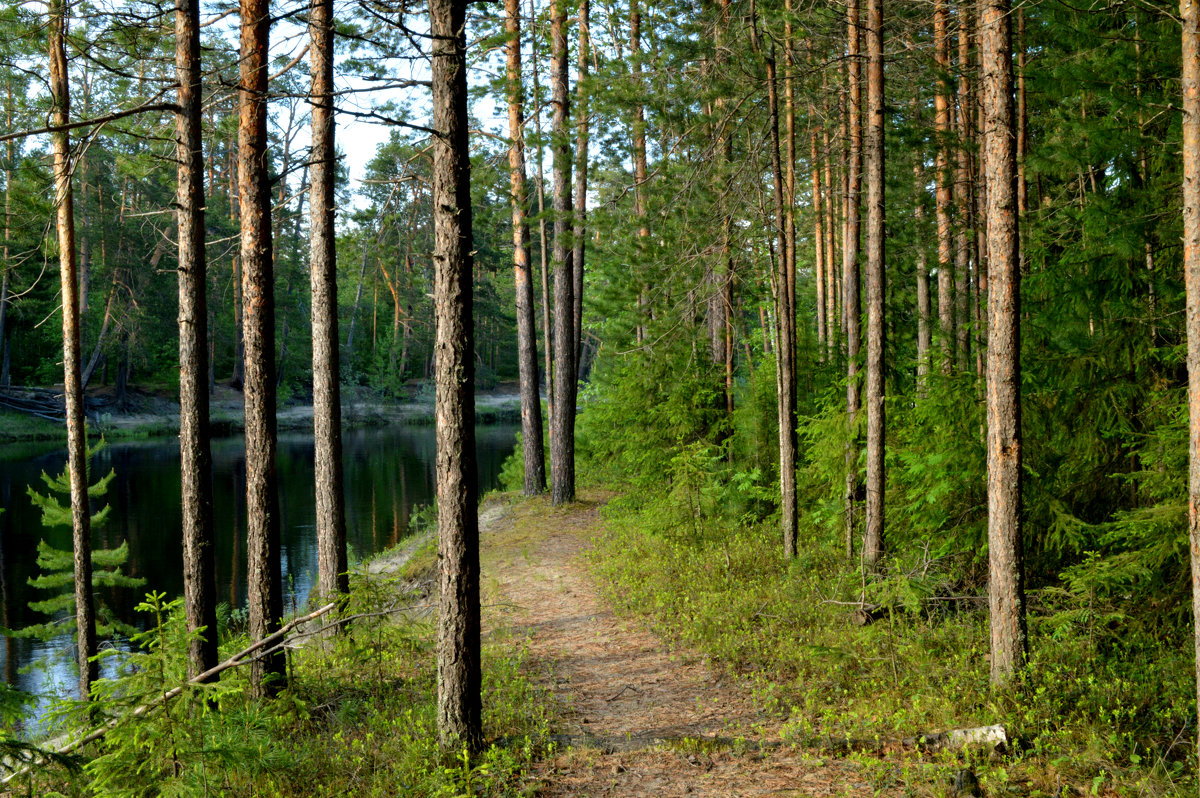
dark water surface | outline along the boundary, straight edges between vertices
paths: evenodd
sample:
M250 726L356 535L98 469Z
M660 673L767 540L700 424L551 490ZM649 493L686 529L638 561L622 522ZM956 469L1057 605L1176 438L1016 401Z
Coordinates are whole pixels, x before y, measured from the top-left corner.
M107 444L92 464L93 479L115 469L106 498L112 509L107 523L93 534L96 548L110 548L128 540L130 554L125 573L147 579L145 588L101 591L101 597L119 619L142 626L133 609L148 590L163 591L170 597L182 596L182 577L179 457L177 439ZM432 427L397 426L349 431L343 436L348 540L351 558L366 558L395 544L407 535L413 509L434 502L435 444ZM47 597L26 582L38 573L35 548L43 535L55 548L70 549L70 529L44 527L26 492L29 485L46 493L40 473L59 474L65 463L65 446L34 456L0 461L0 577L0 625L15 629L48 619L28 608L28 601ZM311 434L281 434L278 449L283 579L286 611L303 603L315 580L317 554L314 524L313 465L314 452ZM218 600L242 608L246 597L244 506L245 468L242 437L214 440L213 461ZM22 674L24 666L70 652L70 639L49 641L5 638L0 658L7 683L43 696L75 683L70 666L63 661ZM513 450L517 426L501 425L476 428L480 490L496 487L502 463Z

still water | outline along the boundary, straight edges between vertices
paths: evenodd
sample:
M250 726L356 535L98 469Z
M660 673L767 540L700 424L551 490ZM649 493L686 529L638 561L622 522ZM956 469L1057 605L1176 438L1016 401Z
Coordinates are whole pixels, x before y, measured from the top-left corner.
M111 510L107 523L94 531L94 547L112 548L127 540L131 552L124 572L147 580L144 588L100 591L101 600L122 620L142 626L133 609L147 591L158 590L172 597L182 596L181 518L178 441L164 440L108 444L93 458L92 479L115 470L106 498ZM343 440L348 543L351 558L364 558L392 546L408 534L410 516L417 507L433 504L435 483L435 441L432 427L399 426L348 431ZM42 537L59 549L70 549L70 529L45 529L27 494L28 485L46 493L40 473L59 474L65 465L65 448L21 459L0 459L0 608L0 625L15 630L48 618L27 608L28 602L46 597L26 583L37 574L36 547ZM314 523L312 436L299 433L280 435L277 465L280 488L282 569L286 611L302 604L315 581L317 554ZM246 601L244 506L245 467L243 439L236 437L213 441L213 464L218 600L240 608ZM0 660L8 684L45 697L75 682L64 653L69 655L70 639L44 641L4 637ZM517 426L498 425L476 428L480 490L497 487L501 464L513 450ZM25 668L34 662L47 662L48 667Z

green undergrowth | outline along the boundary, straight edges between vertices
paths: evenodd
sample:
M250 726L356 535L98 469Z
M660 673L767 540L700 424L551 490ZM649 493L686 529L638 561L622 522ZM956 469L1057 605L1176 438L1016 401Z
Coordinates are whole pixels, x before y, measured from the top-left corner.
M341 635L315 634L288 652L289 687L273 700L251 701L242 668L224 672L219 684L201 686L132 722L125 720L73 762L43 765L17 778L15 795L118 796L433 796L437 797L526 795L528 765L551 745L548 700L523 674L526 654L522 641L497 632L488 636L483 649L483 698L486 750L474 757L439 752L436 719L436 673L432 597L404 593L414 574L408 570L390 576L354 577L346 615L357 616ZM143 608L157 617L150 631L141 636L139 653L124 656L121 678L102 682L96 694L100 714L118 717L182 681L184 637L179 604L151 595ZM222 642L222 658L246 646L246 638L232 635ZM79 723L78 708L62 723ZM395 613L398 594L405 609Z
M895 751L900 740L922 733L1003 723L1015 742L1004 755L962 752L916 762L912 753L875 765L882 794L943 794L928 773L965 762L976 770L989 795L1067 795L1066 784L1080 794L1133 796L1195 794L1192 665L1186 642L1136 631L1105 616L1101 601L1090 605L1062 591L1040 591L1031 595L1030 632L1031 661L1022 686L1002 693L990 690L985 595L954 584L952 563L925 553L887 562L885 576L865 581L825 532L802 529L798 559L783 558L774 519L737 523L713 509L731 502L711 500L712 486L689 485L677 469L671 491L638 491L607 503L605 527L591 560L616 608L645 617L668 638L698 651L750 684L763 710L783 720L784 738L802 746L835 752L849 739L853 750ZM874 611L871 618L853 615L861 600Z

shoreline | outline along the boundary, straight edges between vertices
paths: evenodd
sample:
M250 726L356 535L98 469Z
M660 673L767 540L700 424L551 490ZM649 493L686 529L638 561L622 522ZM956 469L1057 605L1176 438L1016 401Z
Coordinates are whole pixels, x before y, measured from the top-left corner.
M89 410L89 431L103 435L110 440L120 440L176 436L179 430L179 402L141 389L131 391L131 399L126 410L118 412L106 410L104 404ZM342 403L343 429L367 428L394 425L432 425L435 420L435 408L432 396L408 401L392 401L376 396L347 391ZM0 411L0 448L13 444L61 440L65 431L65 422L48 420L14 411ZM242 393L221 385L210 398L210 429L213 437L239 434L244 428ZM520 423L520 395L508 386L501 386L494 390L476 394L476 424ZM313 407L309 402L281 403L276 413L278 432L312 431Z

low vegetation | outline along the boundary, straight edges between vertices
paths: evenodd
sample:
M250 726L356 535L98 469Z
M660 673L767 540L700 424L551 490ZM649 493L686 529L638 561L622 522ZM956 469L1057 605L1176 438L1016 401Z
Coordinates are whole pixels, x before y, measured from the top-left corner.
M550 743L550 705L525 672L522 643L497 632L486 639L484 651L484 693L486 749L478 758L441 755L436 744L436 689L430 597L411 586L430 582L428 546L410 563L389 576L358 571L344 615L352 618L343 634L322 633L318 626L289 649L290 687L278 701L250 701L244 673L237 669L224 672L219 683L195 686L165 707L131 721L128 713L181 682L186 665L182 614L179 603L152 593L140 607L154 618L148 631L135 637L136 654L111 650L104 655L121 659L121 678L100 682L94 711L102 717L126 718L80 756L26 770L12 782L22 794L80 796L225 795L294 796L451 796L523 794L525 768ZM240 613L222 613L222 656L231 654L247 645ZM64 730L82 724L81 707L65 705L57 717Z

